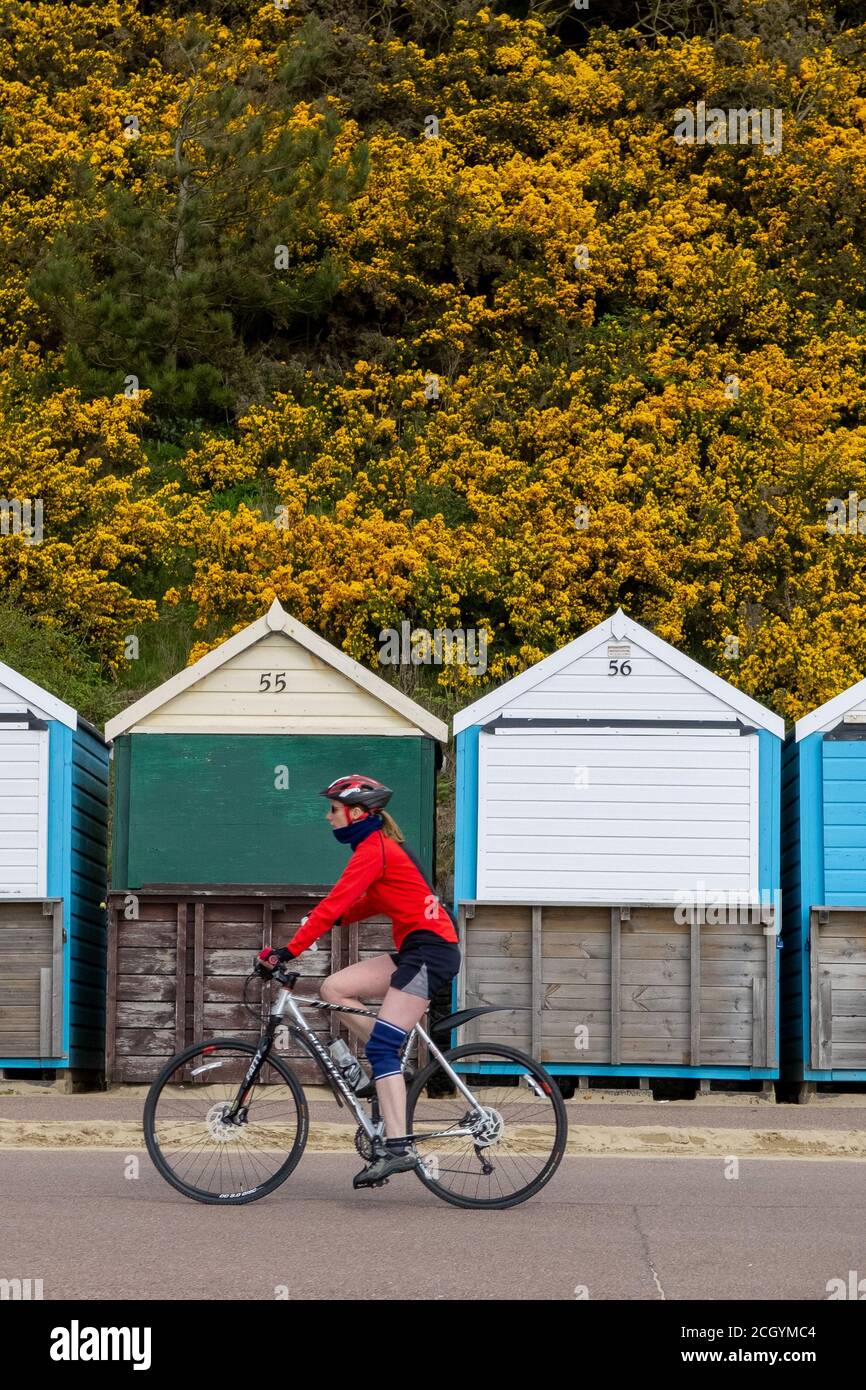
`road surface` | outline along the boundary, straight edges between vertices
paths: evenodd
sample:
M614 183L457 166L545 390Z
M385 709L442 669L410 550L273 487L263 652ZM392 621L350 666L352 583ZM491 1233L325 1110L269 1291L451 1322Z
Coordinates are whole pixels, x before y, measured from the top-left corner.
M223 1209L193 1204L163 1182L142 1152L136 1178L128 1154L98 1151L18 1150L4 1151L0 1278L42 1279L44 1299L412 1299L437 1300L714 1299L826 1300L828 1280L866 1277L866 1183L862 1161L742 1159L737 1179L727 1178L723 1159L566 1157L551 1183L531 1201L509 1211L477 1213L450 1207L425 1190L412 1174L402 1175L381 1190L355 1193L350 1179L361 1163L350 1154L307 1153L295 1173L274 1195L245 1207Z

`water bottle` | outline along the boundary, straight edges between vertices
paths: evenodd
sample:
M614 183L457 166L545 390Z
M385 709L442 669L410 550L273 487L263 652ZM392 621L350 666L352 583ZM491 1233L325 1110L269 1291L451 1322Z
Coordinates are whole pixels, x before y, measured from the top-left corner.
M346 1043L343 1039L337 1039L330 1046L329 1051L334 1062L341 1072L349 1087L354 1090L362 1081L364 1074L358 1061L352 1054Z

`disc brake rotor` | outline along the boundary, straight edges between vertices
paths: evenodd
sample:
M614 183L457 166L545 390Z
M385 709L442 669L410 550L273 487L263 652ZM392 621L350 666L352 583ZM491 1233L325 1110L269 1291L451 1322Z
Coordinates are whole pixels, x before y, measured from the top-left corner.
M213 1105L205 1117L205 1125L212 1139L219 1143L237 1142L242 1133L242 1126L224 1123L224 1117L231 1108L231 1101L222 1101Z
M489 1146L497 1142L501 1139L505 1126L505 1122L501 1112L491 1107L482 1107L467 1114L461 1123L471 1129L474 1146L481 1148Z

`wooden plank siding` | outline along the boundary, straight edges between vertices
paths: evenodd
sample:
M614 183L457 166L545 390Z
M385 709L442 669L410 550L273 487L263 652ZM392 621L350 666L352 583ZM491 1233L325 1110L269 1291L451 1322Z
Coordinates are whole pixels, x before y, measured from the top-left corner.
M866 907L833 907L825 905L812 908L810 915L810 1014L812 1027L811 1064L816 1071L866 1067Z
M866 740L837 740L825 736L822 742L822 774L824 895L821 903L828 906L866 905Z
M613 908L597 905L496 904L476 902L459 904L464 964L458 983L457 1008L494 1004L503 1010L477 1020L472 1038L481 1041L500 1038L529 1051L547 1065L579 1070L581 1064L625 1067L676 1066L685 1070L707 1066L765 1067L776 1065L775 984L776 938L760 919L760 905L755 906L751 920L724 925L675 921L675 908L647 905Z
M12 728L0 726L0 898L32 899L47 896L47 845L46 841L49 745L49 729Z
M0 1056L16 1059L62 1056L63 1028L63 905L61 900L0 901Z
M256 1043L267 1010L257 981L251 982L247 995L252 1014L244 1002L244 984L255 956L266 945L285 943L328 889L319 885L288 885L281 891L260 888L234 892L216 887L145 889L136 894L138 918L130 921L123 916L124 893L109 894L109 959L106 1055L110 1083L150 1082L170 1057L195 1040L226 1035ZM297 996L317 998L323 977L344 966L394 948L389 921L374 919L334 930L318 940L319 950L301 957ZM321 1083L321 1073L302 1048L293 1043L285 1054L303 1083ZM332 1015L311 1010L306 1018L326 1046L337 1034Z
M633 730L482 730L479 741L478 899L485 901L572 902L677 901L683 883L704 883L708 892L727 891L758 899L758 856L759 736L731 730L676 730L637 725Z
M837 723L789 737L784 747L782 768L783 942L780 994L784 1078L797 1081L859 1079L866 1077L866 1029L861 1009L866 1010L866 956L862 959L866 918L866 741L856 726L844 729Z
M866 994L866 740L862 737L835 739L832 732L823 735L821 750L822 833L820 845L823 873L823 898L811 903L809 930L812 946L810 1015L813 1019L812 1068L836 1073L866 1068L866 1023L859 1009Z
M368 690L283 633L272 632L229 659L139 721L131 732L166 733L265 733L317 735L413 734L412 722Z
M808 999L808 958L802 925L803 875L800 828L801 807L800 750L792 732L783 745L781 775L781 856L782 950L780 954L780 1059L782 1076L786 1079L798 1079L810 1059L805 1055L807 1040L804 1036L803 1012L804 1000Z
M577 708L588 717L641 719L651 712L670 719L724 718L730 715L730 705L697 682L684 675L659 656L641 648L639 640L628 640L631 674L626 680L611 680L610 655L624 656L623 652L607 652L612 639L607 638L544 680L508 701L509 712L532 715L537 718L573 714Z
M69 837L70 841L70 886L67 927L69 968L66 1003L69 1016L69 1066L101 1072L104 1067L104 1045L106 1026L104 979L107 961L107 933L105 903L107 889L108 813L109 789L108 751L102 739L81 721L72 735ZM100 989L94 988L93 969L97 969Z

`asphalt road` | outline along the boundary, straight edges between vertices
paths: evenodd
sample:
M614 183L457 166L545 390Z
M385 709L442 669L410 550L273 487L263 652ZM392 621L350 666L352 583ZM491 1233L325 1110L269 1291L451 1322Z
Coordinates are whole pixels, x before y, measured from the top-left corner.
M724 1161L713 1159L565 1158L551 1183L534 1199L509 1211L478 1213L452 1208L425 1190L412 1174L400 1175L381 1191L353 1192L350 1179L361 1163L350 1155L307 1153L291 1178L272 1196L242 1208L222 1209L195 1204L166 1186L142 1153L138 1178L127 1177L128 1156L104 1151L4 1151L0 1278L42 1278L44 1299L273 1299L285 1291L290 1299L574 1300L582 1287L590 1299L825 1300L830 1279L866 1278L866 1176L863 1163L850 1161L743 1160L738 1179L726 1179Z

